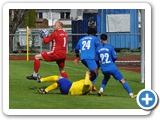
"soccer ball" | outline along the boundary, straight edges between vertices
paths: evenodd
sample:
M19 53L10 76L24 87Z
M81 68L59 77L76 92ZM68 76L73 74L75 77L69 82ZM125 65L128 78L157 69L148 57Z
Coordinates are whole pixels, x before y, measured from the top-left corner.
M40 37L43 38L44 36L48 37L49 36L49 32L45 29L42 29L40 32Z

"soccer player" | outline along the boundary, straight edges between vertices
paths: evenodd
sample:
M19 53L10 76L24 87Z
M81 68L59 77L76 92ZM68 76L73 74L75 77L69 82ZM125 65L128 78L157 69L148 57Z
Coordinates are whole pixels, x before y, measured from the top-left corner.
M44 82L54 82L53 84L44 89L38 89L38 92L43 94L47 94L49 91L57 89L59 87L61 94L68 95L82 95L89 94L89 93L92 89L92 84L91 80L92 81L95 79L96 75L94 71L90 71L90 72L87 71L84 79L79 80L74 82L69 81L68 79L60 76L55 75L47 77L41 78L38 77L37 80L39 83Z
M44 60L48 62L56 61L57 64L59 68L60 72L63 77L68 78L68 75L65 70L65 65L66 53L68 41L68 37L67 33L63 30L63 23L59 21L55 22L55 23L53 27L54 28L54 32L52 32L52 34L48 37L46 37L46 34L42 31L41 35L43 39L43 42L46 44L50 44L48 43L52 42L51 51L47 52L44 52L40 54L35 55L34 66L34 71L32 75L30 76L25 77L30 80L37 80L37 77L39 77L38 70L39 72L40 64L40 60Z
M89 28L87 34L88 32L88 35L81 38L78 42L75 49L76 55L76 59L74 61L77 65L80 59L81 61L89 70L89 71L93 71L95 72L97 76L95 80L92 83L94 84L98 76L98 68L97 64L95 60L95 50L99 44L99 39L95 36L97 32L94 28ZM93 90L96 90L96 87L93 87ZM80 52L80 56L79 54Z
M102 94L110 78L110 75L112 75L115 79L121 83L124 88L130 96L131 98L135 98L137 96L133 94L128 83L125 81L121 73L118 69L115 64L115 62L117 58L117 56L113 46L112 46L107 43L108 41L108 36L105 34L101 34L100 38L101 40L102 45L99 46L96 50L96 61L99 61L100 67L102 72L104 76L104 77L101 84L100 90L98 91L98 95L101 96L102 96Z

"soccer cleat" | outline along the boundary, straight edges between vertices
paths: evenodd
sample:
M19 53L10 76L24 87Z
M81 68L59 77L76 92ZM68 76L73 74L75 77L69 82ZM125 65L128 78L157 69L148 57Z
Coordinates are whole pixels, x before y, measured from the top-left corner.
M37 77L33 76L33 74L30 76L25 77L30 80L37 80L38 76L39 77L41 78L42 77L38 74L37 73Z
M132 95L129 97L134 98L138 97L136 96L138 95Z
M39 75L37 78L37 82L40 83L41 83L40 77L41 78Z
M103 92L99 90L98 92L98 96L102 96Z
M44 89L40 88L42 89L39 88L37 89L39 93L43 94L47 94L47 93Z

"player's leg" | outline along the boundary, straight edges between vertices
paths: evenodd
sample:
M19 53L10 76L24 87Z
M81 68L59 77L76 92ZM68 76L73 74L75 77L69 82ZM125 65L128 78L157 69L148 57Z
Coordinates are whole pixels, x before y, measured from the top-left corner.
M129 85L123 78L119 81L121 83L124 88L130 96L132 98L137 98L135 97L138 96L133 94Z
M59 82L57 81L61 78L63 78L63 77L55 75L46 77L38 78L37 77L37 81L40 83L41 82Z
M100 90L98 91L98 95L101 96L102 96L102 95L107 84L110 78L110 74L108 73L104 73L106 72L103 73L104 77L101 84Z
M59 83L53 83L53 84L44 89L43 88L39 88L37 89L39 93L46 94L50 91L57 89L59 85L57 84Z
M44 60L44 59L41 54L37 54L36 56L35 54L34 67L34 71L32 75L30 76L25 77L30 80L33 80L31 79L36 80L37 80L37 77L40 77L38 73L38 71L40 67L40 60Z
M37 89L39 93L46 94L50 91L58 88L59 86L58 82L60 78L61 79L64 77L53 75L55 76L51 76L42 78L37 78L37 81L40 82L56 82L44 89L43 88L39 88Z
M96 61L93 59L86 59L81 61L90 71L94 71L96 73L96 77L92 82L93 85L92 90L94 91L98 90L97 89L94 84L96 81L98 77L98 67Z
M67 78L68 80L68 75L66 71L65 70L65 59L61 60L57 60L56 62L59 68L59 70L61 74L61 76Z
M134 96L129 85L123 78L122 74L121 73L118 69L116 69L112 71L112 76L121 83L123 87L130 96L131 98L135 98L136 96L135 94Z
M92 83L93 85L96 81L98 77L98 67L96 61L92 59L87 59L89 60L85 60L81 62L86 66L87 66L90 71L94 71L96 73L96 77L94 81L92 81Z

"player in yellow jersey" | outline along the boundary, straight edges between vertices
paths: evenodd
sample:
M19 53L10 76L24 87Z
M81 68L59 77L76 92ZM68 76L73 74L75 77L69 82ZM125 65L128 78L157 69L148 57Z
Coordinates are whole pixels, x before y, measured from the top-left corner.
M69 81L68 79L60 76L55 75L47 77L41 78L37 78L37 81L40 82L54 82L53 84L44 89L40 88L38 90L39 93L46 94L50 91L53 90L57 89L59 87L61 94L74 95L83 95L88 94L91 90L92 92L92 82L96 77L96 75L94 71L90 71L90 72L87 71L84 79L79 80L74 82Z

